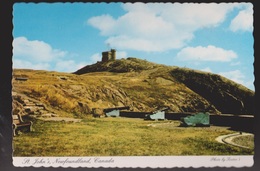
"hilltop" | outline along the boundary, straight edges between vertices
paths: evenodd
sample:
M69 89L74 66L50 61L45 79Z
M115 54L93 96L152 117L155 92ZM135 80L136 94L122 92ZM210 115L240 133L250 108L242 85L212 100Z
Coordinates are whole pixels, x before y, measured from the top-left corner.
M118 60L112 60L104 62L98 62L92 65L88 65L80 69L73 73L79 75L92 72L104 72L102 71L119 73L134 72L140 72L146 70L151 70L155 68L162 67L167 67L164 65L162 65L150 62L136 58L132 57L128 57L130 58L124 59L125 58Z
M92 65L88 65L72 73L65 73L49 71L29 70L14 69L14 77L27 77L28 81L13 81L13 90L18 93L42 102L49 107L77 117L82 117L91 113L93 108L104 108L122 106L130 106L131 110L136 111L153 111L159 107L165 106L169 107L171 112L194 112L205 111L216 114L224 113L241 114L254 114L254 92L243 86L219 75L190 69L158 64L135 58L128 58L126 59L114 60L103 62L98 62Z

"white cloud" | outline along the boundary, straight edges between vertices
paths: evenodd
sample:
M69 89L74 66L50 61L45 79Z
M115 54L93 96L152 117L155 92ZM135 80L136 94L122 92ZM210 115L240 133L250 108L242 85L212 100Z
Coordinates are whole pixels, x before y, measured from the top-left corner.
M68 52L52 48L51 45L48 44L42 41L36 40L29 40L25 37L18 37L13 39L13 67L15 68L19 68L23 69L25 68L29 69L46 70L54 70L62 72L73 72L77 70L86 65L86 63L84 62L76 62L73 60L64 60L65 57L74 57L78 55L76 54L69 54Z
M13 68L22 69L27 69L44 70L52 70L50 63L42 62L40 63L27 61L16 59L14 59L13 62ZM61 72L73 72L87 65L88 64L83 62L77 63L72 60L69 60L65 61L59 61L53 64L56 66L52 69Z
M177 3L173 5L166 4L162 9L161 7L161 14L164 19L170 22L173 22L178 28L187 29L187 31L194 31L201 28L208 27L213 27L217 26L222 23L225 19L226 18L226 14L232 10L235 6L234 4L228 3L219 3L221 4L213 3L186 3L180 4L182 3Z
M251 4L247 4L245 7L245 9L240 11L236 17L232 20L230 25L229 28L233 31L235 32L240 31L252 31L253 29L253 6Z
M237 58L237 54L231 50L227 50L210 45L206 47L199 46L195 47L187 47L183 49L177 54L177 58L180 60L187 61L211 61L224 62L228 62L235 58Z
M97 29L101 30L101 35L109 35L112 31L116 21L114 20L112 16L108 15L100 15L102 16L98 16L90 18L87 22L94 27L99 28Z
M208 67L205 68L200 70L203 71L212 73L212 70Z
M17 59L13 59L13 68L25 69L23 68L29 69L42 70L46 70L50 69L50 65L47 63L33 63L29 61L25 61Z
M223 72L219 72L218 74L223 76L235 82L243 85L249 88L254 91L255 89L253 82L254 84L254 80L251 80L247 78L244 74L244 73L239 70L232 70L234 71Z
M101 61L102 59L102 55L100 53L97 53L93 54L90 58L92 62L96 63L97 61Z
M148 4L140 3L124 3L122 6L126 13L118 18L114 18L109 15L103 15L90 18L87 22L92 26L100 30L101 35L107 36L109 38L105 42L118 49L127 49L150 52L156 52L180 48L186 45L191 40L194 38L194 32L199 29L207 27L215 27L222 23L225 20L227 13L238 5L234 3L202 3L198 4L194 3L146 3Z
M83 62L77 63L73 60L65 60L63 61L59 61L55 64L55 68L53 68L57 71L64 72L74 72L83 67L87 65L88 64Z
M237 66L241 64L241 62L239 61L235 62L230 63L231 66Z
M20 57L25 58L32 61L45 62L51 61L58 58L63 57L65 56L67 52L56 49L54 49L48 44L42 41L36 40L29 40L25 37L18 37L13 39L13 54L14 58L18 58Z
M123 51L117 51L116 54L117 59L126 58L127 58L127 52Z
M245 75L243 75L243 73L239 70L232 70L234 71L224 72L219 72L218 74L230 79L231 80L232 80L243 85L245 85L244 78L245 80Z

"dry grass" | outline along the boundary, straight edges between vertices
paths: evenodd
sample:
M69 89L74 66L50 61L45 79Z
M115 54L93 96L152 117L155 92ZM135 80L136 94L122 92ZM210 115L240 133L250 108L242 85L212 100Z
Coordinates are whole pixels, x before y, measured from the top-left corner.
M64 111L75 117L84 117L90 113L92 108L104 108L122 106L130 106L133 111L153 111L159 107L166 106L170 107L172 112L194 112L207 111L211 113L235 113L241 111L240 107L236 100L233 102L232 99L242 99L245 109L243 109L246 114L250 114L253 108L252 103L254 92L249 91L238 85L219 76L213 74L176 67L155 64L147 61L134 58L111 61L104 63L98 63L93 65L87 66L89 73L79 75L68 73L34 70L28 70L14 69L14 77L27 77L29 80L24 82L13 80L14 90L21 93L36 99L55 109ZM231 102L238 105L234 107ZM235 97L231 99L229 94ZM78 104L84 104L83 107Z
M97 107L104 108L120 105L131 106L134 110L150 111L157 106L169 106L177 112L183 111L202 110L197 106L207 107L208 102L183 84L176 80L167 72L163 66L156 67L152 65L150 70L142 70L144 65L139 67L138 72L118 73L102 72L98 72L81 75L73 75L75 74L29 70L14 70L14 77L28 77L28 81L19 81L13 80L13 89L17 92L38 100L56 111L60 116L64 116L84 118L83 122L79 123L45 122L37 120L34 121L34 132L26 133L14 138L14 156L126 156L177 155L250 155L254 153L253 150L249 150L218 143L214 139L221 135L228 134L234 132L221 128L214 127L206 128L182 128L178 127L178 122L167 123L168 121L159 122L155 127L146 125L158 123L140 119L114 118L107 118L95 119L90 117L91 108Z
M252 135L247 135L245 136L237 137L233 139L233 142L240 145L247 147L251 149L254 149L254 136Z
M233 132L222 128L215 127L207 128L184 128L178 127L178 121L171 122L167 121L145 121L141 119L119 118L105 118L95 119L89 118L80 123L45 122L41 121L34 121L34 132L26 133L23 134L14 138L14 156L145 156L178 155L249 155L253 154L253 151L239 148L219 143L214 140L217 136L231 133ZM158 126L147 126L150 124L160 125Z
M120 73L100 72L90 73L78 76L73 74L65 73L43 71L23 70L14 70L14 77L23 76L29 78L28 81L23 82L13 81L14 90L28 96L36 99L53 108L67 112L74 116L83 117L91 112L91 109L98 107L103 108L119 106L131 106L131 108L137 111L151 111L158 106L170 105L175 106L182 106L183 98L189 98L187 97L194 93L173 80L163 67L159 67L151 70L146 70L139 73L134 72L126 73ZM86 104L83 109L79 107L78 102ZM180 95L179 90L186 93L181 94ZM178 105L174 105L173 103L179 103ZM177 113L181 109L176 109ZM168 85L164 85L166 81Z

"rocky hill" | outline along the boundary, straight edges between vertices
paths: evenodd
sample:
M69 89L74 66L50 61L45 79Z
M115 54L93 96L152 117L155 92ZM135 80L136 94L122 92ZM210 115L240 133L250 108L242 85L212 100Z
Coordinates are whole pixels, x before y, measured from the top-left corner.
M146 61L147 60L143 60L136 58L130 57L126 59L117 60L113 60L105 62L97 62L97 63L92 65L88 65L82 68L75 72L73 73L75 74L79 74L79 75L92 72L105 72L103 71L110 72L120 73L133 72L140 72L145 70L149 70L160 67L166 67L163 65L161 65Z
M219 75L173 66L160 65L135 58L127 58L118 60L103 62L98 62L95 64L86 66L79 70L73 73L64 73L48 71L30 70L22 70L14 69L13 91L34 99L42 103L47 107L57 110L64 114L69 114L78 117L82 117L91 113L94 108L108 108L113 107L128 106L134 111L153 111L159 107L169 107L171 112L194 112L205 111L217 114L223 113L242 114L254 114L254 92L241 85ZM26 80L15 80L20 77L27 78Z

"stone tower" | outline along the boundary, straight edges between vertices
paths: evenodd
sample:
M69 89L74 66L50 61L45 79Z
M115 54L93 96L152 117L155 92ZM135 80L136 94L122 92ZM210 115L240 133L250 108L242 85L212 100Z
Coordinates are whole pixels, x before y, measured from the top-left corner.
M104 62L112 60L116 60L116 50L114 49L109 50L111 51L102 52L102 62Z
M116 50L115 49L111 49L111 60L116 60Z

